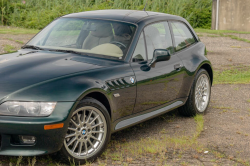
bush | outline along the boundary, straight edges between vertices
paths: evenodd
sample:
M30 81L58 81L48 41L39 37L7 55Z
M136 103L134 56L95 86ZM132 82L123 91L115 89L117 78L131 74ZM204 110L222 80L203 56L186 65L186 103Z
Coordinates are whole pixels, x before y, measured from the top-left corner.
M70 13L77 12L87 11L91 10L110 9L129 9L142 10L147 0L22 0L1 0L0 7L1 11L0 15L2 19L1 23L5 25L9 25L27 28L41 29L49 23L56 18ZM194 28L210 28L211 24L211 16L212 0L148 0L148 4L146 10L167 13L181 16L187 19Z

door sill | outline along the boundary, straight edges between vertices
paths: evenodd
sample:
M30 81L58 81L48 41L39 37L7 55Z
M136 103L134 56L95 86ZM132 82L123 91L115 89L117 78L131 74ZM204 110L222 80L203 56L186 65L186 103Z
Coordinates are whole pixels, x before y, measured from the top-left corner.
M119 130L126 127L134 125L140 122L144 121L148 119L150 119L161 114L169 111L179 106L183 105L184 102L182 101L177 101L171 104L161 108L154 111L150 112L140 115L127 119L123 120L116 124L115 129L115 130Z

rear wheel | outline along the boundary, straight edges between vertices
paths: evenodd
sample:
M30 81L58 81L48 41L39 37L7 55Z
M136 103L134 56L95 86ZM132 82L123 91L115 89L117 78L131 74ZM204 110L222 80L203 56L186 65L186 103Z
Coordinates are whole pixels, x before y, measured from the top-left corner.
M191 88L189 96L187 100L186 104L179 108L180 115L181 114L185 116L194 116L197 114L204 114L206 111L209 104L211 92L211 83L209 75L206 70L202 69L200 69L197 73L195 79Z
M64 141L64 145L59 153L61 161L62 160L65 162L69 162L68 157L77 164L83 164L87 161L92 161L98 157L105 149L109 141L110 137L110 117L106 109L103 104L96 100L92 98L86 98L81 102L73 113L71 117L66 135Z

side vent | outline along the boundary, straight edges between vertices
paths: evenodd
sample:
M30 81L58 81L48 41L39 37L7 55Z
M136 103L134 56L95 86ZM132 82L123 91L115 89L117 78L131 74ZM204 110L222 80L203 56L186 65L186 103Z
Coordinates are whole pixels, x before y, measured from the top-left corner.
M125 88L131 86L132 86L132 84L127 82L126 79L127 78L121 78L112 80L106 82L107 86L112 90L115 90Z

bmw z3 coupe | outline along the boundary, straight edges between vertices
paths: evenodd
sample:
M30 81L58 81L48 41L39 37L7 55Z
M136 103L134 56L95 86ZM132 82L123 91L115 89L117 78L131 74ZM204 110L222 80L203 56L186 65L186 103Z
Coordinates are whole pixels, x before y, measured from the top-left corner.
M205 113L209 103L213 78L213 72L211 64L207 58L205 46L200 40L188 22L182 17L166 14L153 12L129 10L100 10L66 15L55 20L42 30L18 51L14 53L0 55L0 155L19 156L30 156L47 154L56 152L61 161L67 162L69 157L77 163L95 160L106 148L112 133L121 130L177 108L181 115L192 116Z

